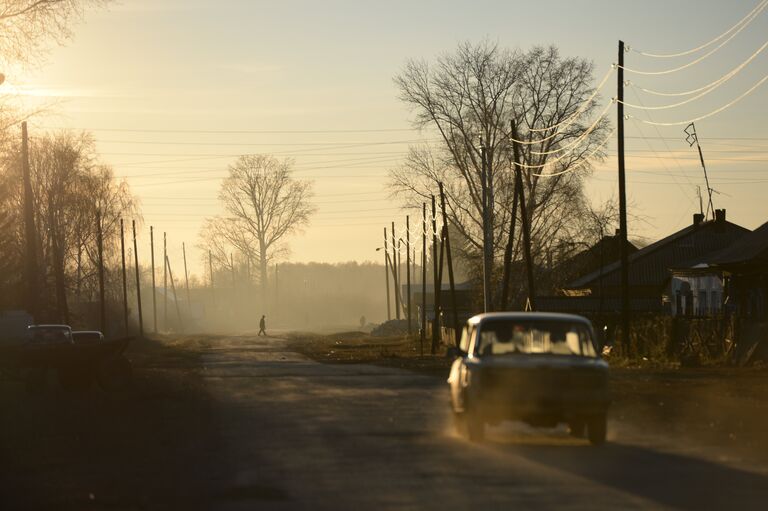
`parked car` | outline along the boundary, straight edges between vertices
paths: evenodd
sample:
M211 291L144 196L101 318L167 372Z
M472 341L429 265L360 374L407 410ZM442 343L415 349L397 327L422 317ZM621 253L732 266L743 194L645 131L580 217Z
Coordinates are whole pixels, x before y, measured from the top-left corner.
M131 338L127 337L108 341L100 331L73 331L69 325L43 325L29 325L27 339L18 349L11 352L9 358L13 359L15 366L27 370L27 388L33 392L46 387L49 373L56 373L59 382L64 389L74 391L87 390L96 381L103 390L112 392L127 388L132 377L132 367L124 352Z
M458 429L475 441L484 439L485 424L496 424L505 420L520 420L537 427L554 427L561 423L568 423L572 436L581 437L586 433L591 444L602 444L607 437L606 415L609 404L608 383L608 364L600 358L591 323L581 316L549 313L489 313L475 316L468 320L458 348L449 351L456 357L448 379L451 393L451 405Z
M74 343L72 330L70 326L66 325L44 324L38 325L31 325L27 327L28 334L26 342L28 347L48 347L58 345L70 345Z

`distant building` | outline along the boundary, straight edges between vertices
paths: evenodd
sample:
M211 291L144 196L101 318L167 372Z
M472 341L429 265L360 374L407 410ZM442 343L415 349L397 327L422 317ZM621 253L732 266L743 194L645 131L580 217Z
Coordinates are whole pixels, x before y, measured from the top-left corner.
M727 247L699 258L692 264L672 269L671 273L670 296L673 314L681 316L706 316L717 315L725 309L742 319L757 321L768 321L768 222L753 231L743 236Z
M672 307L669 298L670 272L671 268L685 268L705 256L730 246L751 231L726 220L726 210L716 210L714 220L704 221L703 215L695 214L691 225L635 252L629 256L629 289L631 310L638 312L671 312ZM614 261L570 282L562 291L563 296L537 299L537 304L541 310L556 310L589 313L611 313L621 311L621 261ZM712 299L708 294L707 302Z

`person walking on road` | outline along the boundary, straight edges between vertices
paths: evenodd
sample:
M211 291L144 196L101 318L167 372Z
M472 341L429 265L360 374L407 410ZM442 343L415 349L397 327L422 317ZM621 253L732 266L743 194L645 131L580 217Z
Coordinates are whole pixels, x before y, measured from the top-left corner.
M260 329L258 335L258 337L262 335L267 336L265 328L266 328L266 326L265 315L262 315L259 325L260 325Z

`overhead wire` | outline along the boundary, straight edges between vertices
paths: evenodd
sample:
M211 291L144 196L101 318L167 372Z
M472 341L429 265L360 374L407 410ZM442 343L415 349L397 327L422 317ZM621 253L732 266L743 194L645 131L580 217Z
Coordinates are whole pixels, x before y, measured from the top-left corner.
M605 138L602 143L595 148L584 160L584 163L564 170L553 173L532 173L530 174L539 177L554 177L570 173L585 167L589 162L590 159L601 150L608 142L616 131L615 127ZM532 168L523 164L515 164L525 168ZM553 160L550 164L555 162Z
M691 95L713 87L718 86L720 82L724 80L726 81L737 74L761 53L768 43L767 41L764 45L757 50L748 58L738 66L729 72L712 82L704 86L687 91L670 93L671 92L663 92L639 86L630 81L628 82L631 87L638 89L646 93L653 95L669 97L675 97Z
M638 119L640 122L651 125L660 126L674 126L685 125L705 119L717 114L729 108L737 103L742 99L750 94L765 82L768 78L768 74L760 80L746 91L736 98L728 103L706 114L690 119L681 121L669 122L656 122L642 119Z
M764 1L755 13L751 17L748 23L741 26L724 41L714 48L696 59L681 66L660 71L651 71L635 69L624 66L616 66L622 68L624 71L635 74L649 76L657 76L670 74L681 71L701 62L716 52L728 43L754 20L762 11L768 5L768 1Z
M717 90L722 85L726 83L732 78L755 57L768 46L768 41L766 41L754 55L735 69L722 77L711 87L688 99L675 103L657 106L647 106L634 104L616 99L617 102L619 102L628 107L645 110L662 110L676 108L692 102L701 98L713 91ZM640 90L644 90L642 87Z
M690 55L706 48L717 42L747 21L757 10L764 7L768 0L761 0L750 12L730 28L713 39L697 47L680 52L663 54L641 51L633 48L629 48L634 52L647 57L658 58L675 58Z

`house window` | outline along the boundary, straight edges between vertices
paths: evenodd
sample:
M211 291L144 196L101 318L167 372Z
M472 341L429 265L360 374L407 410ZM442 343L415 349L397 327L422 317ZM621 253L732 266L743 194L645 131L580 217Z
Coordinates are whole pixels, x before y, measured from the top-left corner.
M708 314L707 291L699 291L698 300L698 316L705 316Z
M711 302L710 306L712 313L719 313L721 308L721 302L720 293L716 290L711 291Z

